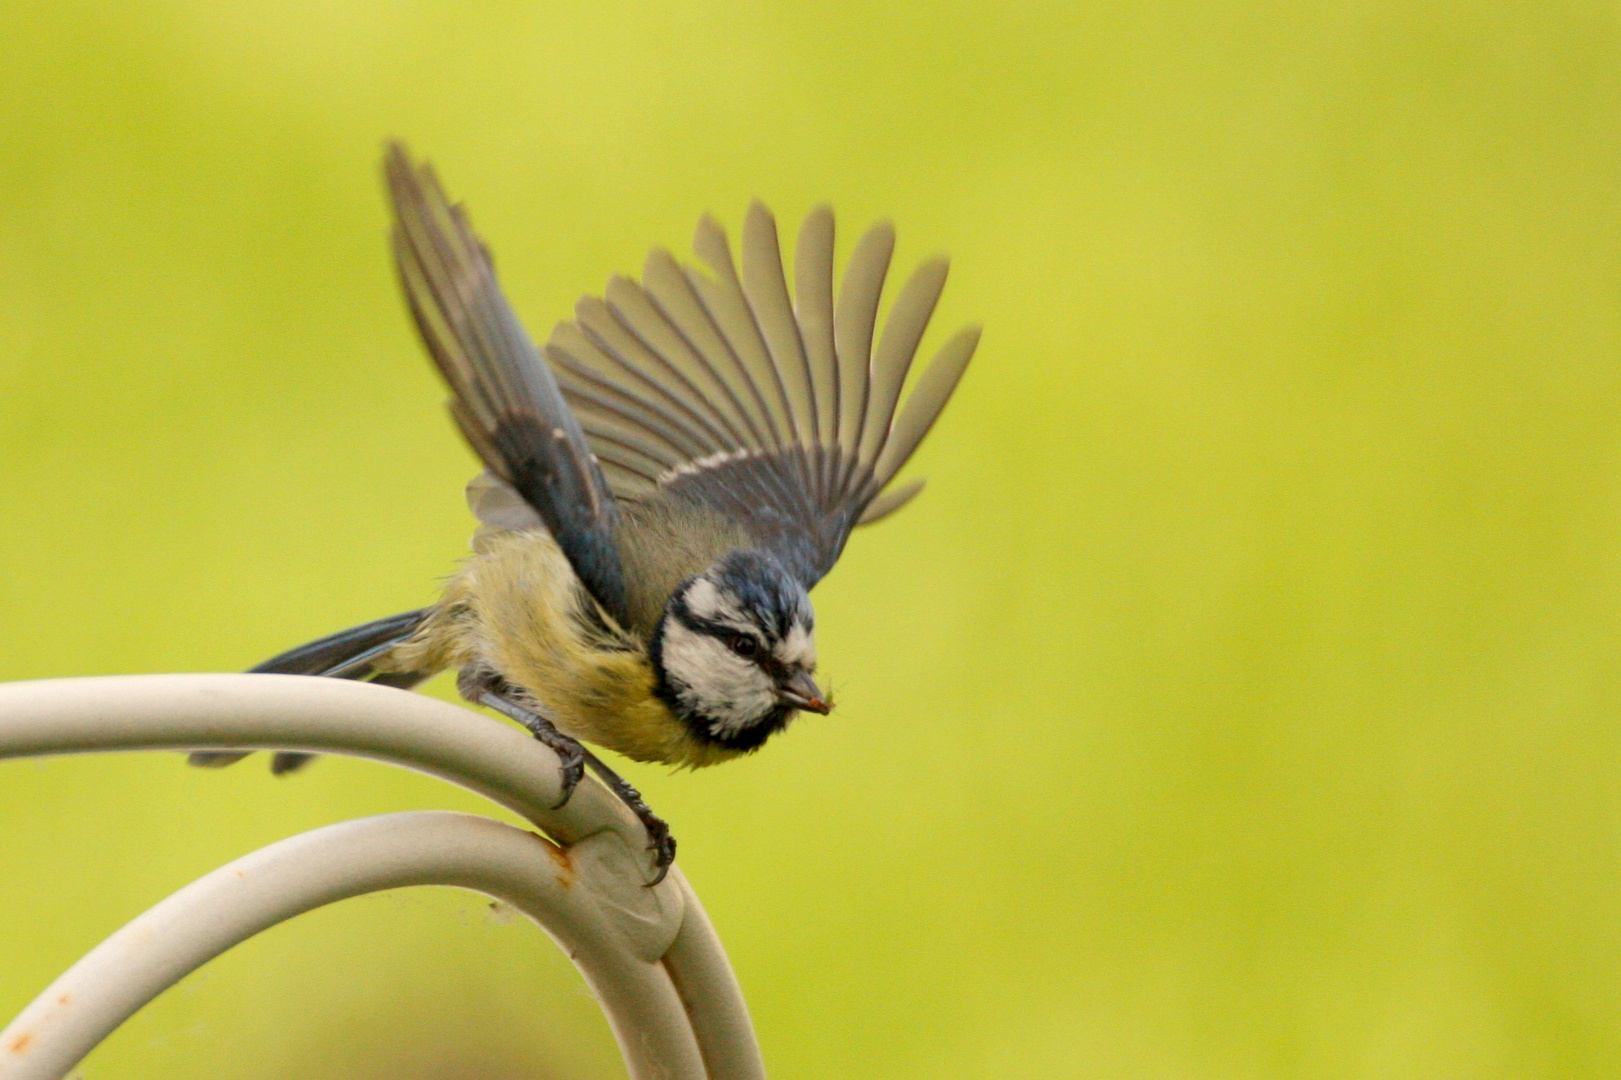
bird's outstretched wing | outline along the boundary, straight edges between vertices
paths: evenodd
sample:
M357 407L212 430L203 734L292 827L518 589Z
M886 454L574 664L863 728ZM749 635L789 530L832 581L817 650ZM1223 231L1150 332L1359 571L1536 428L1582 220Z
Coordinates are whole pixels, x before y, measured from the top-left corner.
M578 303L575 320L558 324L544 352L616 496L624 500L677 499L727 514L809 588L834 565L853 526L877 520L899 508L922 488L922 481L889 486L950 398L978 343L979 329L970 326L945 343L901 405L901 391L948 272L944 258L927 260L903 286L874 345L877 310L895 239L891 225L881 222L857 242L834 300L833 269L834 220L825 206L810 212L799 234L791 299L773 217L757 202L744 219L740 274L721 226L706 216L698 226L694 248L710 274L681 266L662 248L649 255L640 284L622 276L611 279L603 299L588 297Z
M499 289L487 252L473 233L463 210L447 201L430 167L413 165L402 146L393 143L386 154L385 173L395 213L394 252L406 298L428 351L454 394L449 407L464 436L492 473L516 490L539 515L587 589L615 619L626 619L625 582L614 535L619 509L585 435L548 368Z

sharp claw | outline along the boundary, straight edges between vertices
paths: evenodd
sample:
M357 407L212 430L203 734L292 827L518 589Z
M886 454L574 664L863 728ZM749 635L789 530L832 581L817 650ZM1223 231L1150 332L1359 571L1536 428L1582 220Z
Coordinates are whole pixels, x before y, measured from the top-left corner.
M475 668L464 668L458 680L458 686L465 697L474 702L494 709L525 727L535 739L553 751L559 757L561 797L552 809L560 809L568 803L584 774L586 759L584 748L574 739L557 730L550 720L504 697L493 688L499 684L497 678Z
M676 851L676 841L665 822L649 811L641 818L648 832L650 842L647 849L655 853L656 874L653 880L647 883L648 888L654 887L664 880L674 860Z
M585 761L583 750L576 747L573 751L566 754L560 754L561 799L551 808L555 810L566 806L584 775Z

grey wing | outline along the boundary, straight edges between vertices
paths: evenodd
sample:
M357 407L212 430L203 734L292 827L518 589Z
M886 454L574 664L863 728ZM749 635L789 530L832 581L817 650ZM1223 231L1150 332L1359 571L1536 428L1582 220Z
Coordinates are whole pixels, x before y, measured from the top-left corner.
M811 212L800 232L790 297L773 217L757 202L744 220L740 273L721 227L707 216L699 225L694 247L710 274L681 266L662 248L650 254L640 283L621 277L611 280L604 297L581 300L574 320L556 327L545 353L616 496L628 500L674 499L729 515L809 588L834 565L852 528L892 513L919 491L922 482L889 486L940 412L973 355L980 331L969 327L947 342L900 406L902 388L946 277L944 259L927 260L903 287L874 348L876 314L895 239L890 225L878 224L856 244L835 303L833 285L834 217L824 206Z
M619 519L618 505L580 426L548 368L499 288L488 255L459 206L450 206L429 166L413 166L402 146L393 143L386 154L385 171L395 213L394 252L405 295L426 347L453 392L450 409L461 431L487 467L537 512L587 589L616 619L625 619L625 583L614 535Z

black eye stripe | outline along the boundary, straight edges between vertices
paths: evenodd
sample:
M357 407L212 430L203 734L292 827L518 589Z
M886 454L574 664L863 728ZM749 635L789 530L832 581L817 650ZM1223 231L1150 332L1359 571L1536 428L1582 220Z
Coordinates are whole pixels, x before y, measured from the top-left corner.
M778 679L785 677L788 668L773 654L771 642L762 642L757 635L744 633L731 626L690 618L682 618L678 615L679 620L692 631L715 639L736 654L730 645L730 640L739 637L746 637L755 642L755 652L750 656L742 658L750 660L771 676Z
M753 638L757 650L749 658L769 674L779 678L786 674L788 668L774 655L774 650L787 636L762 640L761 627L751 627L746 630L730 624L717 622L698 617L684 604L671 605L670 613L685 629L715 639L735 654L729 643L730 639L741 636ZM806 633L814 632L806 625ZM790 623L789 632L793 629Z
M733 550L702 576L689 579L676 590L667 606L666 616L689 632L706 636L731 653L753 663L779 682L787 678L794 665L786 663L775 654L792 640L796 630L806 635L814 634L814 612L802 589L772 559L757 552ZM716 591L716 604L705 603L700 610L692 601L691 592L700 582ZM753 650L735 645L740 637L753 640Z

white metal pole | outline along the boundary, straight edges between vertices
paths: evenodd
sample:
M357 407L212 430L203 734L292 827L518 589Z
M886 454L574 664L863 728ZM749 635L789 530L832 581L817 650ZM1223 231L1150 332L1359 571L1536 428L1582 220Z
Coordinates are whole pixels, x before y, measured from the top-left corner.
M705 1080L707 1074L682 1003L657 955L647 957L647 934L632 934L600 903L602 886L614 892L614 883L592 879L602 863L580 865L534 834L479 816L441 812L409 812L344 822L286 839L211 872L140 915L76 963L21 1013L0 1037L0 1077L4 1080L57 1080L146 1002L223 951L274 925L321 906L364 893L416 885L448 885L477 890L523 911L548 931L582 971L608 1017L633 1079ZM658 906L649 894L642 906Z
M461 884L507 900L543 924L577 961L602 1000L634 1076L706 1076L711 1080L764 1080L759 1050L739 988L718 939L678 866L658 887L646 888L652 868L641 826L612 794L588 777L565 807L556 809L558 765L555 755L517 729L431 698L367 684L294 676L209 674L108 677L0 684L0 757L140 749L293 749L357 755L414 768L478 792L532 821L563 847L486 819L444 814L397 815L328 827L266 848L206 877L149 911L94 951L37 999L0 1037L0 1080L58 1077L127 1016L197 965L274 922L346 896L407 884ZM131 951L132 934L155 941L172 931L158 952ZM30 1072L7 1072L27 1061ZM703 1071L691 1073L695 1053Z

